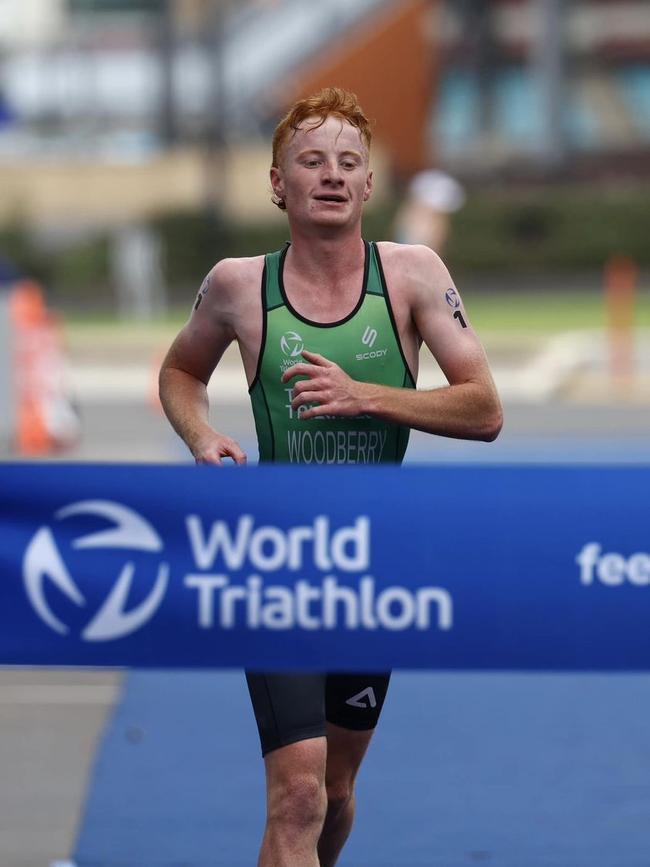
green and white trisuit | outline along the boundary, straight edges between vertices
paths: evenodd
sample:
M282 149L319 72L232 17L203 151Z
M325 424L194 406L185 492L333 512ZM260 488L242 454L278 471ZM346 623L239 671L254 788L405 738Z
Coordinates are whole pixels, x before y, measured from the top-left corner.
M407 446L410 429L370 416L348 417L325 416L302 421L291 407L291 390L297 379L289 383L281 383L282 372L303 359L301 355L303 349L321 354L338 365L355 380L414 389L415 384L401 347L376 244L366 242L363 286L356 307L343 319L330 323L320 323L307 319L294 310L287 298L283 282L283 268L288 246L266 256L262 281L263 337L256 376L249 390L256 426L261 462L282 462L323 465L334 464L401 463Z
M354 379L397 387L415 388L415 383L401 348L377 246L366 241L363 283L356 307L342 320L324 324L307 319L296 312L288 301L283 282L283 269L288 246L266 256L262 282L263 334L257 373L249 389L258 437L260 461L320 465L401 463L408 443L409 429L371 416L347 417L324 416L301 421L291 407L291 388L296 381L281 383L282 372L302 360L303 348L320 354L337 364ZM326 721L350 730L371 730L376 726L388 688L390 673L276 673L247 671L246 678L255 714L263 754L304 739L326 735Z

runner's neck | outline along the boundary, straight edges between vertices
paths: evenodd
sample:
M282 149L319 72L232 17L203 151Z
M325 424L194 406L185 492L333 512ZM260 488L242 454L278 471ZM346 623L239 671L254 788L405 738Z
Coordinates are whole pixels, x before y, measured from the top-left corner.
M285 275L299 275L302 282L325 289L329 285L333 287L345 286L356 272L363 270L365 259L365 248L360 233L345 239L304 239L292 237L292 242L287 254L285 265Z

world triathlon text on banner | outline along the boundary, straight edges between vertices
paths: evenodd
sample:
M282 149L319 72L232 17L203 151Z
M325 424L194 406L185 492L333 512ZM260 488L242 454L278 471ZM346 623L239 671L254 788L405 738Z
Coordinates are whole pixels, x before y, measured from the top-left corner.
M384 670L388 668L551 670L650 670L650 557L649 510L650 468L520 467L296 467L216 468L185 466L4 465L0 466L0 664L183 667L243 667L268 670Z

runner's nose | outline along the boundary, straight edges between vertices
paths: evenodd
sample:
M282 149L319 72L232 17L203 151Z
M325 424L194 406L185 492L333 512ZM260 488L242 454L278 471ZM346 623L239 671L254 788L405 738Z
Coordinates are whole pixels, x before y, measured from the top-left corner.
M343 181L341 169L337 162L334 162L325 164L323 175L323 182L333 184L340 185Z

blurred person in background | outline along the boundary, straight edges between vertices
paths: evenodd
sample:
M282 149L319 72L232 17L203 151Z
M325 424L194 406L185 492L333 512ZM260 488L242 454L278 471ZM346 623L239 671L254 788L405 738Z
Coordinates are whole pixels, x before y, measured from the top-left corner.
M237 339L249 385L262 462L349 464L402 462L411 427L437 435L490 441L501 428L501 408L484 353L445 265L429 247L363 241L361 233L362 207L372 194L373 180L369 166L370 126L354 95L334 87L296 103L274 131L271 176L274 203L287 214L291 243L271 255L219 261L205 279L188 321L169 350L160 374L160 397L170 421L199 464L221 465L226 457L244 465L247 457L237 442L210 426L206 385L229 343ZM267 820L259 861L261 867L333 867L354 822L354 781L380 715L390 674L282 674L255 671L246 673L265 760L267 787ZM450 386L429 391L415 390L420 342L425 341L447 376Z
M396 215L393 236L397 242L407 244L422 244L439 253L443 251L450 231L450 215L460 209L465 201L465 194L461 185L449 175L439 170L426 170L414 175L408 186L405 198Z

